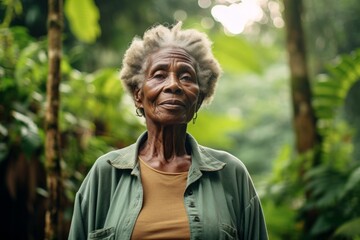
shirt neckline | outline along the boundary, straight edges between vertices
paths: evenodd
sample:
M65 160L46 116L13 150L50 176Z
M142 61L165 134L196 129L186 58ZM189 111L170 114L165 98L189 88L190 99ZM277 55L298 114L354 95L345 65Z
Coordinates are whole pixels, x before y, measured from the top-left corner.
M180 172L169 172L161 171L152 167L145 162L139 155L138 158L139 159L141 164L145 166L151 170L157 173L164 175L169 175L173 176L186 175L188 174L188 171Z

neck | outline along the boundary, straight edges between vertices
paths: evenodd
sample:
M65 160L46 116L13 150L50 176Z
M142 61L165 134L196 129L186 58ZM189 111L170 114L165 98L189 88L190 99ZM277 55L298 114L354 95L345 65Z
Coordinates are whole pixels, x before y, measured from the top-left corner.
M164 126L148 127L148 137L139 154L149 159L164 161L169 162L177 158L186 156L187 154L185 141L186 139L186 123L181 125L174 125Z

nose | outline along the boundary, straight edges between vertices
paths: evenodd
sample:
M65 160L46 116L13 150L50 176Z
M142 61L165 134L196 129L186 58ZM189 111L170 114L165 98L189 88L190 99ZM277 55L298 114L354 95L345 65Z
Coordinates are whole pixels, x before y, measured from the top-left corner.
M180 94L184 91L183 90L180 85L179 80L175 74L170 74L168 78L167 84L166 85L164 89L165 92L168 93L176 94Z

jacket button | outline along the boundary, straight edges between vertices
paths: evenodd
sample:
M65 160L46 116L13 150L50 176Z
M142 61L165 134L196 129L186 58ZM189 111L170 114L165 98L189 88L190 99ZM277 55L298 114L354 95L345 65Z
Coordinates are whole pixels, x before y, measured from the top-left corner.
M200 218L197 216L195 216L194 219L195 222L200 222Z
M194 208L192 207L196 207L195 206L194 202L190 202L189 207Z
M188 195L192 195L193 193L194 192L190 189L188 192Z

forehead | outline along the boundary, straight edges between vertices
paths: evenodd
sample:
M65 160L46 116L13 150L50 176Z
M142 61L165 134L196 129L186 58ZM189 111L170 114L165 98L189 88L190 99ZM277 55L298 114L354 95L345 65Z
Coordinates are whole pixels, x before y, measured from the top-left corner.
M177 62L189 64L193 67L195 68L195 61L191 55L187 53L184 49L177 47L167 47L165 48L159 49L159 50L153 53L149 56L148 67L149 68L150 68L155 65L162 64L169 64L174 61Z

